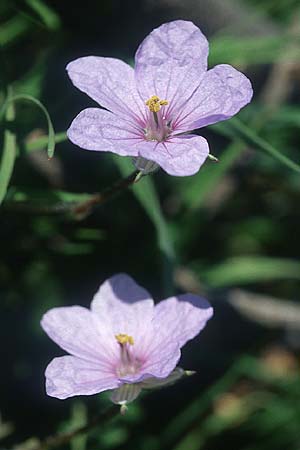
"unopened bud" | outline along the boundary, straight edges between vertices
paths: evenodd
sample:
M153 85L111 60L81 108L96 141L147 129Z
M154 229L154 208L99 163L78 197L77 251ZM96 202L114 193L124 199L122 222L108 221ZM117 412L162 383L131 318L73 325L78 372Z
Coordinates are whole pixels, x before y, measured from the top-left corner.
M196 374L198 372L191 370L185 370L184 372L186 376L191 376Z
M218 158L211 154L208 154L208 158L214 162L219 162Z

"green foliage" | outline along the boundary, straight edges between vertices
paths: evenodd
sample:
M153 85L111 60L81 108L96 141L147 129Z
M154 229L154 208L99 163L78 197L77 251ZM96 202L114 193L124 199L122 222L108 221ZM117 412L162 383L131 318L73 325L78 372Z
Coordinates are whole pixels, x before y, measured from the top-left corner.
M15 110L14 103L20 101L30 101L40 108L46 117L48 128L47 149L48 157L52 158L54 154L55 144L55 134L51 119L47 110L39 100L29 95L9 95L0 112L0 121L4 115L6 119L6 125L4 133L4 142L2 159L0 165L0 204L1 204L6 194L7 189L12 173L17 152L17 142L15 133L8 128L7 125L11 125L15 119Z
M3 47L7 46L10 44L14 43L18 40L22 38L23 34L24 34L29 30L30 26L27 20L21 15L16 15L5 23L1 24L0 33L0 46Z
M9 125L11 125L15 118L15 110L14 106L12 102L12 98L10 95L9 100L10 104L8 106L6 110L5 117L7 127L4 132L3 147L3 151L1 160L0 165L0 204L1 204L6 194L8 185L12 174L15 160L16 156L16 138L15 133L8 128Z
M89 397L59 402L44 396L43 371L48 361L59 351L43 337L39 324L42 314L51 307L75 304L86 306L101 281L117 271L127 271L159 298L180 291L192 291L208 297L214 305L216 321L211 321L198 342L191 345L184 354L186 367L199 370L195 378L156 393L147 393L129 407L127 415L105 422L61 447L76 450L94 449L189 450L235 449L244 450L299 450L299 329L268 329L247 318L231 317L226 301L234 287L243 286L262 294L289 300L297 309L299 296L300 263L299 258L299 141L300 109L298 104L299 32L293 32L299 12L298 0L244 0L266 27L259 33L246 36L242 33L244 22L242 14L237 25L218 30L210 41L209 65L227 63L248 72L255 85L254 101L235 118L204 129L212 152L220 162L208 161L194 177L176 178L162 173L144 177L110 203L101 204L80 217L70 212L75 205L91 201L94 194L102 191L121 175L126 176L134 170L131 160L95 152L85 152L68 142L65 130L75 115L89 103L87 97L75 91L65 74L64 68L71 58L92 53L132 60L131 50L150 29L141 14L136 27L136 16L128 6L116 15L116 2L91 2L78 13L77 6L43 0L3 0L0 4L1 23L0 30L1 63L0 86L1 130L0 167L1 237L0 281L1 287L1 328L5 350L1 368L5 387L1 392L0 447L7 448L29 438L21 449L36 445L38 437L77 429L107 407L109 396ZM261 355L275 345L285 349L286 355L269 360ZM272 85L290 65L295 68L280 86ZM47 126L38 120L40 110L46 118ZM238 2L239 9L233 11L233 18L243 7L243 2ZM59 148L50 162L44 156L52 157L55 145ZM59 131L55 134L50 115ZM232 2L222 2L230 10ZM193 16L186 8L186 19ZM215 302L215 293L221 301Z
M41 18L43 22L49 30L51 30L55 31L60 28L61 23L60 18L56 12L45 3L43 1L39 0L26 0L27 5Z
M205 269L200 262L200 268L197 269L197 263L193 263L192 266L201 280L206 282L210 286L216 288L220 288L224 287L255 283L255 284L266 281L290 279L300 280L300 262L290 260L275 258L270 258L258 256L243 256L241 257L236 257L226 260L220 264Z
M242 37L238 39L234 36L225 36L220 34L212 39L210 46L210 51L209 62L211 66L218 64L225 63L237 66L242 66L246 64L255 64L255 65L272 63L281 56L282 52L291 42L296 43L297 41L291 40L291 37L281 35L279 36ZM299 46L298 45L290 56L291 59L300 58Z
M182 199L186 207L191 210L196 209L202 206L214 187L230 169L232 167L243 150L243 146L239 143L232 143L222 152L221 161L217 163L208 161L205 170L201 171L193 177L184 179L181 183L181 193Z
M173 269L175 257L175 253L169 232L168 227L163 215L155 188L154 183L151 178L149 176L141 178L143 179L133 187L133 193L139 201L156 229L157 239L157 243L162 253L163 271L164 277L164 289L165 295L171 294L173 290ZM124 177L132 171L132 163L126 159L116 157L114 159Z

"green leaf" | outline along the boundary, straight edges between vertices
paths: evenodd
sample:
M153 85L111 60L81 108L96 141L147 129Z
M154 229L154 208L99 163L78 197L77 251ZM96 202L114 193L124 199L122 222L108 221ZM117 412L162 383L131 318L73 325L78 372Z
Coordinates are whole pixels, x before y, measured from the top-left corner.
M163 259L164 263L164 279L166 292L171 293L172 290L173 268L175 257L175 253L173 244L170 238L170 232L161 210L159 201L153 181L150 175L141 179L138 183L133 186L133 192L136 197L137 198L155 227L157 235L158 245L164 257ZM114 160L118 167L121 173L125 176L129 175L132 171L132 163L127 159L123 157L116 157Z
M61 23L60 19L56 12L43 2L44 1L38 0L26 0L27 5L33 9L35 13L39 16L47 27L51 30L56 30L60 27Z
M200 264L192 264L193 269L197 271L199 270L199 276L201 280L207 283L212 287L217 288L221 288L234 285L239 285L262 282L264 281L288 279L300 280L300 262L287 259L273 258L257 256L243 256L231 258L226 261L205 270L204 271Z
M21 15L16 15L16 16L4 23L1 23L0 32L0 46L3 47L10 44L15 41L21 38L27 31L30 27L29 22Z
M210 50L209 61L211 66L222 63L237 65L262 64L272 63L277 60L287 46L295 45L295 49L287 55L290 61L300 57L300 53L298 43L296 39L281 34L277 36L244 37L240 36L237 40L236 36L229 36L219 35L213 38L210 43Z
M163 431L161 437L161 441L163 444L162 448L171 448L170 444L176 443L185 432L190 429L191 424L197 423L202 420L204 420L205 415L211 406L213 401L224 392L228 391L232 385L234 385L239 378L240 374L243 373L242 369L244 364L245 356L242 356L238 359L237 359L221 378L208 389L199 395L188 405L169 421Z
M28 188L24 189L20 189L10 188L9 195L11 203L12 202L18 203L30 201L33 205L36 202L46 202L48 207L59 202L70 203L76 203L85 201L89 200L92 196L92 194L82 193L75 193L64 191L44 189L32 189Z
M13 171L16 155L16 137L14 133L9 129L5 129L4 134L3 151L0 166L0 204L1 204L6 194L8 186ZM5 119L8 124L14 121L15 117L15 113L14 104L10 102L6 109Z
M190 210L196 209L202 206L207 197L220 180L231 167L239 156L244 148L244 146L239 143L233 143L228 146L222 154L218 163L212 162L208 160L205 165L197 174L192 177L187 177L179 181L180 185L181 197L187 208Z
M48 141L47 148L48 158L52 158L54 154L55 144L55 134L51 119L49 114L47 110L43 104L37 99L36 98L31 96L32 95L19 94L21 95L15 95L6 100L5 104L3 106L1 113L6 110L7 107L10 102L21 101L29 101L33 103L41 109L45 116L47 121L48 127ZM2 113L1 115L0 113L0 119L1 117Z
M41 54L37 56L36 61L33 65L30 66L29 70L23 73L21 77L13 83L13 89L16 95L19 94L28 94L39 99L40 97L47 67L47 61L49 57L49 49L45 49Z
M272 145L257 135L257 133L238 119L234 118L228 122L228 126L232 128L235 133L236 137L240 137L242 139L246 142L259 148L267 153L279 161L286 166L300 174L300 165L290 159ZM222 124L221 126L217 125L214 129L221 129Z
M275 113L272 117L272 121L271 126L274 124L277 128L278 126L282 127L291 126L295 127L299 127L300 125L300 110L299 106L289 105L282 105Z
M236 118L232 118L230 121L218 123L210 127L220 134L235 140L236 141L228 146L226 150L221 153L218 163L207 161L202 169L194 176L183 179L180 183L181 196L186 206L190 210L201 207L208 196L214 187L231 167L245 148L245 144L262 150L270 155L278 161L294 171L300 174L300 166L282 153L271 144L266 141L262 138L258 136L257 132L252 129ZM297 113L293 114L294 120L299 120Z
M25 152L29 152L28 153L40 150L44 148L48 145L48 136L44 136L37 138L30 142L26 143L25 144ZM59 132L61 133L56 133L54 136L54 140L55 144L59 143L64 142L67 140L67 134L64 132Z

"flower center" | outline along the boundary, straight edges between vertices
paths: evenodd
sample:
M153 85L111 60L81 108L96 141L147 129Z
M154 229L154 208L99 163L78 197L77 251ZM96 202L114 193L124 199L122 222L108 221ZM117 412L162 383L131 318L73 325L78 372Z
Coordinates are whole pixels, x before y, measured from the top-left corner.
M120 363L116 369L117 375L119 377L123 377L129 375L133 375L137 373L140 368L142 364L140 360L133 355L130 346L134 346L134 340L132 336L125 334L122 333L115 335L115 337L120 346Z
M160 98L158 96L154 95L150 97L145 103L148 107L151 112L157 113L161 108L161 106L169 105L167 100L160 100Z
M147 118L144 131L146 140L151 141L156 141L161 142L167 139L167 137L171 134L171 130L170 121L168 121L163 113L164 107L170 103L166 100L162 100L156 95L152 95L145 103L149 110L147 116Z

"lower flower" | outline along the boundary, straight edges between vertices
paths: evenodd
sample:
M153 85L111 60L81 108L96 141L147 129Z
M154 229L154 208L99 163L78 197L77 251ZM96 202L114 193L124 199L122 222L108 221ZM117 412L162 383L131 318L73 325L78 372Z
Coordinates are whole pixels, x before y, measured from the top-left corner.
M61 399L79 395L93 395L107 390L112 391L111 400L122 407L123 413L127 404L134 400L143 389L152 389L168 385L191 373L177 367L181 347L200 332L213 314L212 308L207 301L193 294L187 294L169 298L155 305L149 293L138 285L128 275L120 274L114 276L101 285L92 302L90 310L79 306L63 307L51 309L42 318L41 325L50 338L71 355L52 359L46 370L46 390L48 395Z

